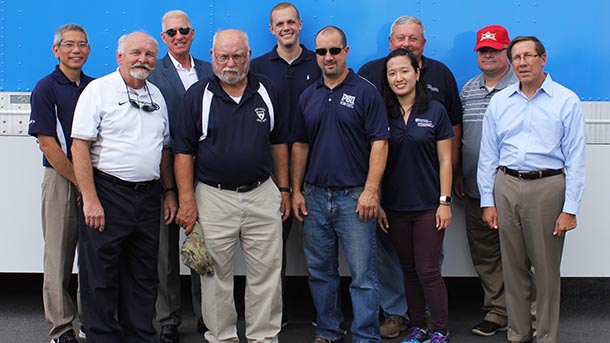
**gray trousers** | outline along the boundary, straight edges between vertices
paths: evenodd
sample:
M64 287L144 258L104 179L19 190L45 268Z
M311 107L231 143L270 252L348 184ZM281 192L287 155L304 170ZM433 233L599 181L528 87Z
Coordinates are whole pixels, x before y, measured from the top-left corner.
M158 263L159 285L155 309L156 311L156 320L162 325L180 325L182 319L180 315L181 299L180 262L179 249L180 227L174 223L168 225L164 223L163 214L161 213L162 217L159 240L159 259ZM191 285L193 310L197 319L201 319L201 292L200 277L195 271L191 270Z
M564 237L553 236L555 222L562 210L565 190L565 176L562 174L535 180L524 180L507 175L499 171L495 180L494 195L498 216L503 271L505 284L509 331L507 339L515 341L526 341L531 339L533 332L530 314L531 309L530 304L534 298L537 304L537 343L554 343L558 341L558 330L560 310L560 265L564 242ZM537 292L531 292L534 284ZM535 270L532 278L531 268Z

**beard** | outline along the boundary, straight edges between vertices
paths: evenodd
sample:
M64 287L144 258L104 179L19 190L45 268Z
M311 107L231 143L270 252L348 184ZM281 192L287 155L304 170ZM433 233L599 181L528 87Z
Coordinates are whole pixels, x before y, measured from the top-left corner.
M234 67L226 67L221 69L215 66L214 67L214 73L219 79L225 83L232 85L239 83L245 78L248 73L249 69L249 64L246 64L242 73L239 72L238 68Z
M150 75L154 69L153 67L146 63L136 63L132 65L131 64L131 68L129 71L130 76L131 76L139 80L146 80Z

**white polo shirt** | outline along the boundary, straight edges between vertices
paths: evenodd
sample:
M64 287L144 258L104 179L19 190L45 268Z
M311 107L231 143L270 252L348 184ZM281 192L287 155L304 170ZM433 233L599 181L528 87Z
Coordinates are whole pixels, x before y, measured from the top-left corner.
M166 103L159 89L147 80L146 85L155 103L159 105L159 111L149 112L133 107L128 99L126 86L118 70L112 73L92 81L85 89L80 96L75 110L71 137L92 142L90 151L92 166L104 172L124 180L134 182L146 181L160 178L160 165L162 149L170 145L169 123ZM142 104L151 102L145 87L141 89L135 89L129 88L131 99L135 100Z

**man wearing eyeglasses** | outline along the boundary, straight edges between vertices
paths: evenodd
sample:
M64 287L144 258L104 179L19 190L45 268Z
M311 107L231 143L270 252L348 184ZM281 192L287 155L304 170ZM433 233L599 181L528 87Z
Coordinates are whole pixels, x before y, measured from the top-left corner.
M334 26L327 26L318 32L315 38L317 61L323 76L303 92L299 100L293 128L293 139L291 173L293 192L293 212L297 220L304 222L303 232L304 250L309 276L309 284L317 315L316 343L342 342L345 334L340 324L344 319L339 305L340 301L338 262L338 244L342 246L352 277L350 288L354 318L352 325L353 342L380 342L379 329L375 231L379 202L378 189L387 159L389 130L386 109L381 97L372 84L347 67L346 61L349 49L344 31Z
M431 98L442 103L448 113L455 134L452 140L452 168L455 172L459 167L459 150L462 128L462 109L457 84L452 73L446 65L441 62L423 55L426 41L424 26L421 20L412 16L400 16L392 23L388 39L390 52L400 48L406 48L412 51L419 62L421 74L420 78L425 84ZM404 295L404 287L402 273L397 256L388 235L379 229L377 235L379 249L378 250L379 283L381 309L384 315L384 320L381 326L381 334L383 338L393 338L399 336L401 332L407 329L409 320L407 313L408 308L406 299ZM357 73L369 80L380 90L385 57L365 63ZM441 253L441 264L443 256Z
M174 144L176 180L178 185L180 204L177 221L189 233L197 219L201 224L205 241L215 273L201 276L202 288L210 292L202 292L202 315L208 329L204 337L210 342L239 342L236 325L237 319L233 291L233 258L239 241L244 257L247 283L245 293L245 335L249 342L278 343L282 312L281 289L282 239L282 220L289 216L290 207L287 142L289 137L286 115L278 105L279 95L268 78L249 72L251 52L246 32L231 29L217 32L213 37L212 64L215 77L193 84L185 94L177 121ZM193 188L194 176L197 181Z
M75 24L67 24L58 28L54 36L53 51L59 62L54 71L39 81L31 93L31 114L28 133L36 138L43 154L42 211L42 218L44 245L44 270L43 301L45 317L52 327L49 333L53 343L77 343L72 324L77 314L82 317L80 295L77 297L78 307L74 304L67 287L71 278L78 238L78 211L77 200L78 194L77 181L74 174L70 149L72 144L71 133L74 111L79 96L92 79L83 73L82 68L90 53L87 34L84 28ZM79 330L79 336L84 339L85 331ZM80 318L81 326L85 324L84 319Z
M154 38L144 32L134 32L120 37L116 54L119 68L114 72L91 82L80 97L76 107L72 131L75 175L81 192L82 209L80 221L79 256L87 274L80 276L87 293L82 296L87 305L84 309L87 326L87 338L94 342L158 342L153 320L158 281L157 267L161 205L160 198L164 190L175 188L169 146L170 140L167 107L159 89L147 80L154 68L159 46ZM177 209L176 196L172 191L165 195L163 217L166 223L173 221Z
M251 71L265 75L271 80L280 94L282 110L288 114L288 127L291 128L294 114L300 94L320 77L320 70L316 62L315 53L300 43L299 35L302 28L302 21L298 10L292 3L282 2L271 8L269 29L276 39L277 43L271 51L251 61ZM283 224L283 253L282 274L283 308L282 327L288 324L285 302L286 292L284 285L286 266L286 245L293 222L291 216Z
M195 36L195 32L186 13L179 10L173 10L164 14L162 18L162 27L161 38L168 48L168 52L165 57L157 61L157 66L148 80L159 88L167 105L170 124L170 134L173 138L175 119L180 107L180 100L188 88L197 81L205 79L213 75L210 63L192 57L190 51L191 46ZM182 320L180 315L181 299L180 265L179 256L179 227L174 221L168 225L162 222L160 231L159 264L159 286L156 307L156 319L161 324L160 343L179 343L178 327ZM202 333L206 330L201 315L201 293L200 278L196 271L191 270L191 287L193 308L197 322L197 330ZM172 192L176 190L165 190Z
M558 329L560 310L560 263L566 233L576 227L576 217L583 194L585 171L585 134L583 114L578 96L568 89L552 80L550 75L543 71L547 58L544 45L535 37L522 35L512 40L507 48L508 57L519 81L499 92L491 99L484 117L477 178L483 210L483 218L490 228L499 232L508 319L508 342L531 342L533 334L529 303L535 298L537 306L537 343L558 343ZM532 266L535 270L534 276L529 273ZM535 285L536 294L532 294L532 285Z
M490 229L483 220L483 211L480 206L480 196L476 182L476 174L479 152L483 119L487 107L492 97L503 89L517 81L516 76L508 61L506 47L510 41L507 30L499 25L490 25L477 31L475 48L478 67L482 72L468 81L464 86L460 95L463 107L462 168L462 173L458 173L454 178L454 194L465 202L466 231L473 264L476 271L479 276L484 294L483 309L487 312L481 322L472 328L473 333L482 336L491 336L500 330L506 330L507 324L506 302L504 291L504 279L502 273L502 264L498 231Z

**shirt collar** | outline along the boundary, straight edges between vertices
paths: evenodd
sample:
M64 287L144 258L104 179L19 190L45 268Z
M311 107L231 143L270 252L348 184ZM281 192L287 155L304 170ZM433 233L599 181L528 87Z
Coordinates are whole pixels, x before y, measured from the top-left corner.
M311 54L308 54L309 50L302 44L300 44L302 51L300 55L290 64L293 65L298 64L311 59L312 58ZM280 60L285 61L277 52L278 45L276 44L274 48L272 50L269 55L269 60Z
M175 59L171 54L172 53L168 53L168 55L173 64L176 69L180 69L184 70L188 72L182 65L182 64ZM191 55L189 54L190 61L191 65L191 72L195 66L194 61Z
M359 77L351 68L348 68L348 74L344 80L334 88L332 89L334 90L338 89L340 87L344 84L349 85L355 85ZM324 80L323 76L319 76L321 77L317 80L316 87L317 88L325 87Z

